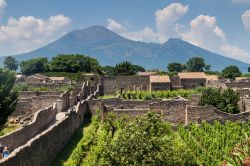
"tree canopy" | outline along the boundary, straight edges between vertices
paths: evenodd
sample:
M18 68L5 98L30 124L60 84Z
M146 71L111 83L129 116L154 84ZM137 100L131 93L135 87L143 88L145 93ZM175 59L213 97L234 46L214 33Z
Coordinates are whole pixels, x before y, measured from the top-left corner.
M48 58L41 57L39 58L34 58L26 61L22 61L20 64L21 72L25 74L31 74L36 73L43 72L45 71L48 64Z
M74 73L79 72L95 72L97 68L100 68L100 66L97 60L88 56L77 54L68 54L70 55L62 54L64 55L59 55L55 57L53 57L49 64L49 67L50 71L57 72L70 72Z
M180 63L175 62L173 63L169 63L167 67L169 72L181 72L183 69L183 65Z
M234 65L231 65L222 70L222 76L226 78L236 79L234 78L237 77L241 76L242 73L241 72L238 67Z
M131 62L125 61L124 62L117 64L116 65L113 69L113 75L116 76L130 76L134 75L138 72L140 71L144 71L146 70L142 67L137 65L133 65Z
M204 71L204 69L206 66L206 64L203 58L199 57L194 57L190 59L187 61L187 70L191 72L200 72Z
M17 60L13 57L9 56L7 56L4 61L4 68L8 68L7 69L16 71L18 67L18 61L15 61Z
M17 99L17 94L16 92L12 92L12 89L14 85L15 81L15 74L14 72L7 69L4 69L0 68L0 126L3 126L7 120L8 116L15 110L15 107Z

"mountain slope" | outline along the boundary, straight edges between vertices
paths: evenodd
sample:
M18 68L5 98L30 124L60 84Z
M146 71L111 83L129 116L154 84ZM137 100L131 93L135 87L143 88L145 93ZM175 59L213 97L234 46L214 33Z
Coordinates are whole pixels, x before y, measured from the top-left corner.
M166 70L166 65L171 62L176 62L185 63L190 57L197 56L203 57L208 64L212 65L212 70L222 70L225 66L233 64L238 66L245 73L249 64L213 53L178 39L170 39L164 44L147 43L134 41L126 39L111 31L101 26L94 26L81 30L76 30L69 33L48 45L39 49L24 54L16 55L15 56L19 61L42 56L50 58L58 54L77 53L88 55L98 59L99 62L103 65L114 65L119 62L127 60L140 65L148 69L161 69ZM4 58L0 58L0 60Z

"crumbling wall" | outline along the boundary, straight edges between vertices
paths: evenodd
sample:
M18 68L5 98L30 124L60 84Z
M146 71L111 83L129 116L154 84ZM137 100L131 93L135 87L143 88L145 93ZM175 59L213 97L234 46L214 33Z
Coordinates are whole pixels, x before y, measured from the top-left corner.
M53 159L64 147L70 139L73 134L78 127L83 124L85 114L89 111L87 102L84 100L77 103L75 110L69 112L66 117L56 122L39 134L35 136L31 139L25 144L17 148L6 158L0 160L0 165L7 166L35 166L33 165L40 166L45 166L50 165L50 163ZM97 93L99 92L95 91L97 95ZM90 100L89 98L85 100Z
M19 129L4 136L0 137L0 142L4 145L9 146L7 147L11 150L15 149L20 146L24 144L30 139L50 125L51 123L55 121L56 113L56 111L51 107L48 108L39 110L37 113L35 113L33 120L29 125L24 126Z
M104 77L101 79L102 85L101 83L103 90L102 88L102 93L105 94L114 94L118 91L120 92L121 90L125 91L132 90L145 90L143 91L149 90L150 86L150 81L148 76L117 76L115 77Z
M187 109L187 121L188 123L200 121L205 121L209 122L218 121L224 123L228 120L231 121L235 121L248 122L246 121L250 120L250 112L248 112L237 114L229 114L221 111L212 106L188 106Z
M235 88L241 89L246 88L250 88L250 82L232 82L230 83L226 83L224 84L228 87L227 88L237 89Z

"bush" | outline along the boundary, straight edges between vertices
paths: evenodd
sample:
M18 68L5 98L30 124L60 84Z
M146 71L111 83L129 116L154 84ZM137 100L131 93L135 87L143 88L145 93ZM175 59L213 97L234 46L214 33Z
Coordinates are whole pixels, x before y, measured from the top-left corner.
M7 69L1 69L0 67L0 127L2 127L6 122L8 117L15 109L16 104L17 100L17 93L14 91L12 91L14 85L15 79L15 72L13 72Z
M206 88L208 89L204 89L200 100L199 105L210 105L214 106L220 110L224 112L235 114L239 113L240 111L238 104L239 99L240 101L240 96L238 92L233 91L232 89L228 89L224 91L221 91L221 89Z

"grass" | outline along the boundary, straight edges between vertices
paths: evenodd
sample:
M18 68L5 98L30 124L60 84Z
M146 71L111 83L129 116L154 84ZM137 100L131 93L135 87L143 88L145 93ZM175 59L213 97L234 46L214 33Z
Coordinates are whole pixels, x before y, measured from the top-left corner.
M3 136L11 132L16 130L22 126L15 124L7 124L3 127L4 128L0 130L0 136Z
M117 95L103 95L105 96L100 96L97 98L102 99L106 99L117 98Z
M60 92L69 91L73 91L74 89L75 88L71 85L62 85L59 87L52 88L43 86L39 87L34 87L31 85L29 85L25 83L17 83L16 85L15 83L13 90L16 91L39 91L48 92L55 91Z
M87 122L82 125L82 126L77 129L73 135L70 140L67 144L57 156L53 161L52 160L51 166L62 166L64 161L67 161L68 157L69 158L73 151L77 146L77 145L83 137L84 135L84 133L88 132L91 127L90 124L90 122Z

